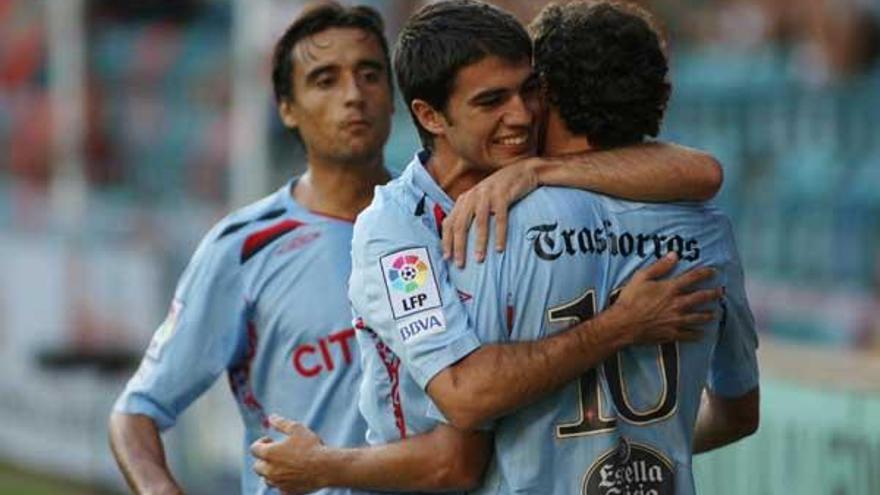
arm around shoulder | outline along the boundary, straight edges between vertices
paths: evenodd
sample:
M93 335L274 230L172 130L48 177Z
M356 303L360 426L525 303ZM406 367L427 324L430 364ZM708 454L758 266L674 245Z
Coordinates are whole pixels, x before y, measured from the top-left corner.
M537 175L540 184L586 189L631 200L644 201L705 201L713 198L720 190L723 180L723 169L717 159L710 154L703 151L675 144L662 142L649 142L631 146L558 157L533 158L529 163Z

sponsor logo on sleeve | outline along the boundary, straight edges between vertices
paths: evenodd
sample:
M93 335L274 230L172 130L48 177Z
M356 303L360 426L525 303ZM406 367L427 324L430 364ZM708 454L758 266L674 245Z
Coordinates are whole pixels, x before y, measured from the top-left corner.
M583 495L641 494L670 495L675 494L675 485L673 465L663 454L648 446L628 441L622 438L617 448L602 455L590 468L585 477L582 491Z
M147 349L146 356L154 360L158 360L165 345L176 329L179 315L183 305L180 300L175 299L172 302L167 316L163 323L157 329Z
M436 309L431 311L419 313L401 320L396 323L401 341L406 344L410 343L431 334L436 334L445 331L446 327L445 318L441 309Z
M384 281L391 306L394 319L399 320L422 312L441 307L442 303L432 264L426 248L420 247L407 249L382 257L380 261Z

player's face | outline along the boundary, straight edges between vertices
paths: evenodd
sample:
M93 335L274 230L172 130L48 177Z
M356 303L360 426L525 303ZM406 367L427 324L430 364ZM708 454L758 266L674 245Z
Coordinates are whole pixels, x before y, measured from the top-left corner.
M442 136L456 153L475 169L492 170L535 154L536 144L536 119L540 112L539 83L527 58L515 64L494 56L490 56L459 70L446 109Z
M294 46L293 100L280 106L281 117L288 126L298 128L309 156L335 162L356 163L379 156L388 137L393 107L390 82L387 76L387 69L381 45L373 34L357 28L330 28L303 39Z

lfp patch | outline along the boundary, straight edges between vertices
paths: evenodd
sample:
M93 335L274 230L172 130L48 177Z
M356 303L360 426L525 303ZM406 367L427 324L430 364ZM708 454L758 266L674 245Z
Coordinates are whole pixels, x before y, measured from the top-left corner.
M427 249L423 247L405 249L382 257L380 262L386 287L394 318L396 320L427 310L440 307L442 303L430 258Z

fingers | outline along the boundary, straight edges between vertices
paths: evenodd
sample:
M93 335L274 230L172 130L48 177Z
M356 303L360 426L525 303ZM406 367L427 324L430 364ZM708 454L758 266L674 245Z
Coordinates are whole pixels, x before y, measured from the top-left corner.
M676 264L678 260L678 255L674 251L670 251L659 260L651 265L638 271L633 277L634 280L654 280L669 274Z
M674 278L673 281L675 286L678 291L685 291L694 285L712 278L715 274L715 270L710 267L701 267L686 272Z
M453 255L455 264L460 268L464 268L467 249L467 233L473 217L468 213L466 222L460 217L455 222L453 233Z
M267 456L269 448L273 442L271 438L263 436L251 445L250 450L253 456L259 458L264 458Z
M719 288L713 288L694 291L686 294L678 298L678 303L682 309L686 309L696 307L719 300L723 295L723 289Z
M268 417L271 426L276 430L287 435L293 434L298 424L294 421L289 420L278 415L273 414Z
M508 227L508 210L506 206L505 208L495 209L496 235L495 244L495 248L498 253L505 251L506 243Z
M712 311L704 311L702 312L689 313L681 318L681 324L691 328L711 322L717 319L717 314Z
M490 203L484 200L479 202L475 213L474 224L476 231L475 244L474 248L476 262L482 262L485 258L486 248L488 243L489 231L489 219L491 212ZM464 258L466 259L466 253L462 253Z
M254 463L253 470L260 476L264 478L268 477L268 463L258 458Z

